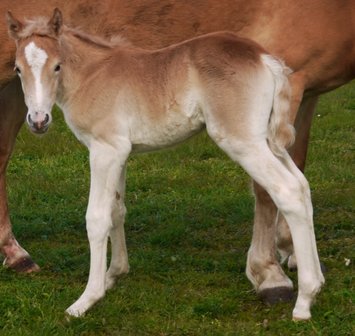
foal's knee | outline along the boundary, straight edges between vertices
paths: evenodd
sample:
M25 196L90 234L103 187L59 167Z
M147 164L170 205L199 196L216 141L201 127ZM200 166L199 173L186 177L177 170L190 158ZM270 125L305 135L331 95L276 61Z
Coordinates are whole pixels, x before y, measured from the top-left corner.
M88 211L86 215L86 224L87 234L90 241L95 241L100 242L106 238L107 238L109 231L112 226L112 221L109 215L109 214L106 213L102 211Z

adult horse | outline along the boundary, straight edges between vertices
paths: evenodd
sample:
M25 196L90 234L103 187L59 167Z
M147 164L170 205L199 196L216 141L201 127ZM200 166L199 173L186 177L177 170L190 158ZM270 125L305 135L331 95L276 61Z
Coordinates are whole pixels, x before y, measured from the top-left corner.
M0 13L4 18L6 10L11 10L20 19L37 15L50 15L54 7L60 7L69 22L74 21L87 31L107 37L119 34L125 37L135 45L150 48L162 47L191 37L218 30L231 30L242 36L253 39L262 45L265 49L283 59L294 71L290 78L293 91L291 121L295 124L297 132L296 142L291 150L291 155L298 166L303 170L305 163L310 125L318 95L335 88L351 80L355 73L354 25L355 5L351 0L336 1L330 0L222 0L217 2L213 0L193 1L133 0L129 2L118 0L105 0L98 2L91 0L77 0L69 2L58 0L2 0L0 4ZM0 244L6 265L19 271L30 272L39 269L28 254L17 242L12 232L9 219L5 188L5 171L17 133L24 120L26 110L19 81L14 76L13 70L15 49L13 42L8 38L5 20L0 20L0 39L1 43L0 68ZM277 210L269 195L258 185L254 184L256 204L253 239L248 255L247 274L257 291L270 302L288 297L292 290L292 283L284 273L276 257L275 237L277 237L277 246L284 259L289 258L289 267L295 267L292 242L287 225L282 216L278 216L278 230L276 231L275 221Z

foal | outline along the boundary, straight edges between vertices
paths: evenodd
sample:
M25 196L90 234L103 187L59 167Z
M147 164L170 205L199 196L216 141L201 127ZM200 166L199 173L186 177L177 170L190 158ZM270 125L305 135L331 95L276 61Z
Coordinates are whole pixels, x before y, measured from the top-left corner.
M294 319L310 319L310 305L324 280L320 268L313 229L312 208L308 183L288 155L285 147L293 141L293 129L287 122L289 103L289 87L286 75L288 70L284 65L268 54L258 45L249 40L241 39L230 33L213 33L156 51L141 50L123 42L113 44L62 25L62 13L56 8L50 20L40 19L22 23L8 13L9 34L17 41L16 70L20 77L28 109L27 122L35 133L45 133L51 121L51 109L55 101L63 111L67 123L79 140L90 149L91 182L89 201L86 217L91 256L89 280L84 293L67 311L70 315L80 316L104 295L106 290L114 285L115 279L129 270L123 225L126 209L124 203L126 162L130 153L160 149L181 142L206 127L208 134L230 158L241 165L253 179L266 189L290 225L298 266L299 292L293 315ZM110 267L106 272L106 257L108 236L112 245L112 257Z

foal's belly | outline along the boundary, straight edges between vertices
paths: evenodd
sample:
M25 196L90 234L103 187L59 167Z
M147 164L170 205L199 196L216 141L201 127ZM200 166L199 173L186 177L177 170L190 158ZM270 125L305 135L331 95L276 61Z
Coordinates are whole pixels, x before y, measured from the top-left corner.
M187 104L184 110L176 109L172 109L165 112L161 118L154 119L144 118L139 120L135 120L132 127L130 129L130 140L132 144L132 150L135 152L139 152L152 151L175 145L176 144L182 142L204 129L205 123L201 108L197 104Z

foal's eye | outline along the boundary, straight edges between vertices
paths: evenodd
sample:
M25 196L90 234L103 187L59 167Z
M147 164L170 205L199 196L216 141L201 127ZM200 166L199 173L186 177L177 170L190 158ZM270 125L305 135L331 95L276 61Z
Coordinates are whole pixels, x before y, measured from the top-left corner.
M15 70L15 71L19 76L21 73L21 72L20 68L16 66L14 70Z
M61 69L61 67L59 63L57 66L56 64L56 67L54 69L55 72L59 72Z

